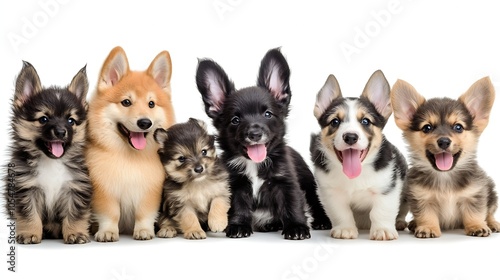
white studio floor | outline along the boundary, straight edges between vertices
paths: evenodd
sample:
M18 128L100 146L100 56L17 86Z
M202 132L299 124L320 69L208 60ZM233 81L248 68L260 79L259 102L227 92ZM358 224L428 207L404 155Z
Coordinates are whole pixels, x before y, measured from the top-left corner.
M17 246L18 270L16 274L6 274L10 277L1 279L32 279L42 274L55 279L104 279L108 280L157 279L195 279L199 278L218 279L415 279L444 280L497 279L498 271L494 264L498 264L498 244L500 244L500 234L494 234L488 238L472 237L466 236L459 230L445 232L441 238L424 240L415 238L409 232L400 232L399 240L389 241L372 241L368 239L368 231L361 231L358 240L339 240L330 238L327 230L312 232L312 238L304 241L285 241L279 233L256 233L248 239L230 239L221 234L209 234L206 240L186 240L180 237L169 239L154 239L150 241L135 241L129 236L122 236L118 243L103 243L93 242L83 245L65 245L59 240L44 240L40 245L24 246Z

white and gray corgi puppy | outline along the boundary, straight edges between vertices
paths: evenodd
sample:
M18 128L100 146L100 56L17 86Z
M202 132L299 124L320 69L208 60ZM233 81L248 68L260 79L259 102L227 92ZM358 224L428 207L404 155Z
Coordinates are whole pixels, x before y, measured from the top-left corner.
M494 215L499 203L494 182L478 164L476 157L477 146L480 135L487 126L495 95L493 86L489 78L485 77L476 82L456 100L449 98L433 98L427 100L405 81L399 80L394 85L391 96L396 124L403 132L403 137L408 144L410 159L410 167L403 193L414 219L408 226L417 238L435 238L441 236L442 230L463 228L466 235L484 237L500 230L500 223L496 221Z
M228 173L224 164L217 156L214 136L208 134L207 127L203 121L191 118L186 122L173 125L168 130L157 129L153 135L159 146L159 155L166 172L166 177L163 189L163 196L158 223L157 237L175 237L179 231L187 239L206 239L206 229L216 233L224 231L228 223L228 211L230 207L230 197Z
M381 132L392 112L390 101L390 87L383 73L379 70L372 74L359 98L343 97L337 79L331 74L317 95L314 113L321 128L321 133L312 136L310 150L315 169L315 174L318 185L318 195L332 223L331 238L353 239L358 237L358 229L370 229L370 240L392 240L398 238L396 224L400 203L401 193L407 169L406 158L385 137ZM404 217L398 217L398 221L404 223Z
M80 244L89 242L90 203L92 192L87 166L84 160L84 150L86 139L87 109L86 95L88 90L88 83L85 66L76 74L69 85L64 87L55 86L43 87L35 68L25 61L16 81L12 110L10 154L9 171L5 178L6 188L4 193L9 216L16 221L16 241L20 244L36 244L47 238L62 238L65 244Z

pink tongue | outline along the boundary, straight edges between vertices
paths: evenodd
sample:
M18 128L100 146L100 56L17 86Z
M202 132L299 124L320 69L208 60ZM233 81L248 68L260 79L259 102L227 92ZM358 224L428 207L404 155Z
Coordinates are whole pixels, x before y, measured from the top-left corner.
M146 141L145 134L142 132L130 132L130 133L129 137L132 144L135 149L140 150L144 149L146 146Z
M453 162L453 158L452 154L447 152L442 152L444 153L436 154L435 157L435 161L436 165L440 170L445 171L449 170L452 166Z
M54 156L58 158L61 157L64 152L63 143L61 142L52 142L50 143L51 147L51 152Z
M259 144L255 145L251 145L246 147L247 149L247 153L251 160L257 163L261 162L266 158L267 154L267 150L264 144Z
M347 149L343 151L342 150L343 166L343 171L348 178L351 179L355 178L359 176L361 172L361 162L360 155L361 151L359 150L351 149Z

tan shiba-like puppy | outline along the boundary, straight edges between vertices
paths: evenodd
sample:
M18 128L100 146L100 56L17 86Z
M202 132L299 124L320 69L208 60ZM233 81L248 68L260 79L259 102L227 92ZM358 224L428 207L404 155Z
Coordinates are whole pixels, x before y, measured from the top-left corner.
M217 156L214 141L214 136L208 134L205 122L191 118L188 122L177 124L167 130L159 129L155 132L155 139L160 145L159 154L167 175L164 184L163 197L158 224L160 228L157 234L158 237L174 237L179 232L183 233L186 239L202 239L206 238L205 228L215 232L224 231L228 223L228 211L230 207L230 196L228 176L224 163Z
M406 185L403 192L414 218L408 227L419 238L432 238L441 236L441 230L460 228L464 228L467 235L476 236L489 236L491 232L499 232L500 224L493 218L497 207L497 196L494 183L477 163L476 154L478 139L488 123L490 113L494 100L494 88L489 78L485 77L477 81L462 95L456 100L448 98L435 98L427 100L405 81L398 80L391 91L391 101L397 126L402 129L405 140L409 145L411 167L408 172Z
M88 132L89 136L87 158L94 191L92 202L93 215L99 229L95 235L96 240L101 242L118 241L120 232L133 233L133 239L145 240L152 239L154 235L154 225L161 199L164 170L158 155L158 145L153 138L153 132L158 128L167 128L175 122L170 90L171 62L169 53L165 51L158 54L145 72L130 71L126 55L122 47L116 47L110 52L101 70L96 91L89 103L88 124Z

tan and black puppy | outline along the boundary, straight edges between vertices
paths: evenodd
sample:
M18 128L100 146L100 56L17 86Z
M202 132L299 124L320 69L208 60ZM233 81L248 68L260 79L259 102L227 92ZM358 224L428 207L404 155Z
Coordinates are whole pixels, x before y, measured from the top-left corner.
M464 228L467 235L476 236L489 236L491 232L499 232L500 224L493 218L497 207L497 196L494 183L477 163L476 154L478 139L487 125L495 94L490 78L486 77L476 81L457 101L449 98L435 98L427 100L405 81L398 80L391 91L391 101L397 126L402 129L405 140L409 146L411 167L408 173L404 194L415 219L408 225L418 238L432 238L441 236L441 230L460 228Z
M159 154L167 175L164 183L163 196L158 224L159 229L156 236L169 238L176 236L178 231L182 233L186 239L206 239L204 228L216 232L224 231L228 223L228 211L230 207L230 195L228 179L228 174L224 165L217 156L214 141L214 136L208 134L204 121L191 118L188 122L177 124L167 130L161 129L156 130L154 137L159 144Z
M88 171L84 158L87 117L87 107L86 96L88 89L88 83L85 66L76 74L69 85L63 87L57 86L43 87L34 66L24 61L23 67L17 78L13 100L11 127L10 160L8 166L8 173L4 180L6 186L5 195L7 210L10 217L16 221L16 241L20 244L36 244L47 238L62 238L66 244L81 244L90 242L89 235L90 203L92 192Z

